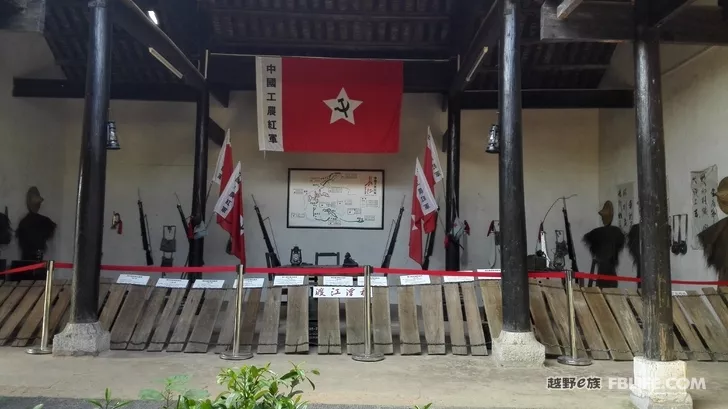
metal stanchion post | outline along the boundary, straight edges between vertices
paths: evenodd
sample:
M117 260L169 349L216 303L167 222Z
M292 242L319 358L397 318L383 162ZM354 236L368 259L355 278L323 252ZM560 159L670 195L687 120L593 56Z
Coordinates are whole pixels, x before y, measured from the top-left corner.
M557 357L557 362L565 365L576 366L587 366L592 364L590 357L578 357L578 353L576 345L576 339L577 335L574 304L573 293L573 272L567 269L566 274L566 286L568 302L569 322L570 347L571 355L565 355Z
M237 269L238 277L236 301L236 307L234 325L234 330L232 350L231 352L225 352L220 354L220 358L226 360L246 360L252 358L253 354L250 352L246 352L242 353L239 351L242 328L244 292L243 283L244 272L245 270L244 265L240 264Z
M41 346L27 349L25 353L38 355L51 354L52 350L49 346L49 321L51 302L54 267L54 260L47 261L47 270L44 294L43 312L41 334Z
M371 326L372 322L371 315L371 278L373 271L373 267L368 265L364 267L364 294L365 302L364 306L365 332L364 354L353 354L352 359L356 361L367 362L373 362L382 361L384 357L383 353L372 351L372 330Z

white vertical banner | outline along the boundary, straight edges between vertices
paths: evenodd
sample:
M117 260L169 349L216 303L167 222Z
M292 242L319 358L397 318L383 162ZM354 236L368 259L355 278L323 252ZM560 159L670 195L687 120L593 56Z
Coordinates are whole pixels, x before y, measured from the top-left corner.
M226 152L230 143L230 129L226 130L225 138L219 153L214 173L213 179L212 181L219 186L221 182L224 159Z
M282 61L281 57L256 57L256 84L257 106L258 121L257 122L259 145L259 150L264 151L283 151L283 118L281 98L282 98Z
M214 212L226 219L233 207L235 196L240 188L241 180L241 163L238 162L232 173L232 174L226 186L215 205Z
M694 171L690 172L691 178L692 204L692 215L691 215L693 231L691 245L692 249L700 249L701 245L697 235L718 221L718 213L716 196L718 186L717 165L713 165L700 171ZM672 235L676 238L676 232L680 226L675 226L675 230ZM682 233L687 236L687 232ZM687 240L687 237L682 238Z
M437 204L433 194L427 182L422 168L418 158L417 157L416 162L415 174L417 182L417 196L423 215L427 215L437 210Z
M443 169L440 162L437 148L435 144L434 139L431 132L431 129L428 125L427 132L427 146L430 151L432 159L432 169L434 177L435 183L436 184L443 180L444 176Z
M618 196L617 205L617 226L626 234L628 234L634 223L634 216L636 212L636 206L634 202L634 182L629 182L617 185Z

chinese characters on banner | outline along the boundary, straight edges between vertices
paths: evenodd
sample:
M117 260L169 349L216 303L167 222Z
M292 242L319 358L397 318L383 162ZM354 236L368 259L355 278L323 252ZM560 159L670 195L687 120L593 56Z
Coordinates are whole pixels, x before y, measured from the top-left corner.
M634 201L634 182L628 182L628 183L617 185L618 194L617 192L618 199L617 204L617 220L618 226L626 235L634 223L634 215L636 208Z
M571 390L575 389L598 390L602 390L602 378L593 376L587 377L547 377L547 389L558 389Z
M235 196L240 188L242 178L241 171L241 163L238 162L231 176L231 181L226 185L217 202L214 210L216 214L222 216L222 218L227 219L232 209L235 197Z
M263 126L259 131L259 142L261 146L265 146L265 150L276 151L283 151L282 135L283 122L281 116L282 111L280 85L281 87L281 74L282 70L280 58L271 58L259 57L256 61L259 66L256 71L257 81L258 87L263 88L262 92L257 92L258 100L258 124Z
M718 184L717 171L717 166L714 165L701 171L691 172L692 208L693 239L691 245L693 249L700 249L700 245L697 239L697 235L718 221L716 196Z
M314 286L313 289L313 298L364 298L364 286L348 286L344 287L338 286L334 287Z

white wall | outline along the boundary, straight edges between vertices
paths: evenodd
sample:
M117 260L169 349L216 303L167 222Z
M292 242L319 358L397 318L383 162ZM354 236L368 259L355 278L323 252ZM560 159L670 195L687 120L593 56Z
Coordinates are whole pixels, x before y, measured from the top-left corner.
M64 196L69 194L62 189L63 173L66 167L64 155L58 155L63 149L64 133L60 131L61 118L56 111L58 103L51 100L29 99L15 99L11 98L13 76L33 75L39 77L49 77L48 64L38 63L51 60L51 54L42 35L35 35L0 32L0 211L4 211L7 205L12 227L16 228L20 220L26 214L25 195L30 186L36 185L45 200L41 212L56 221L60 220L63 214L61 206ZM0 258L13 259L19 257L19 250L14 241L9 246L0 248ZM56 241L49 243L49 251L54 254ZM16 47L22 43L22 52ZM55 74L50 70L51 77Z
M426 128L431 125L437 143L446 126L446 115L440 111L440 98L434 94L405 94L402 113L400 153L391 155L339 155L280 153L261 153L257 148L254 93L233 93L230 108L214 107L212 117L224 128L231 127L234 159L242 161L245 201L247 258L249 265L263 266L265 248L249 194L255 195L264 217L270 217L280 256L285 263L294 244L303 248L305 262L312 262L315 251L349 252L361 264L379 265L384 252L390 221L396 217L403 195L407 196L403 218L391 266L415 268L416 264L407 257L413 169L416 154L423 160ZM175 205L174 192L178 193L186 213L190 210L193 165L195 104L112 101L111 116L116 122L122 150L108 152L105 229L103 262L110 264L144 264L136 201L139 188L148 214L156 265L160 260L159 244L162 224L178 225L176 266L184 263L187 250ZM578 194L567 203L581 269L589 269L590 257L579 239L598 224L598 111L594 110L524 111L525 190L529 254L535 250L538 225L551 203L559 196ZM383 231L319 230L285 229L287 172L290 167L345 168L385 168L385 227ZM7 166L21 167L28 177L14 182L18 187L8 196L36 182L47 199L44 211L59 223L59 231L49 256L61 260L71 260L83 101L11 99L8 91L0 94L1 105L42 106L64 121L48 125L53 135L40 140L53 139L54 145L41 148L48 160L40 172L33 169L22 149L7 155ZM497 119L494 111L465 111L462 116L461 217L469 221L472 231L462 263L463 268L485 267L490 244L485 237L490 221L498 217L497 156L484 153L489 126ZM205 261L207 265L232 264L236 259L224 253L226 238L220 228L213 223L205 243ZM46 115L20 120L17 115L7 116L0 113L0 124L13 123L17 134L25 137L46 120ZM563 229L561 210L557 204L545 222L550 248L554 248L554 229ZM443 228L441 223L431 268L444 268ZM113 211L119 212L124 222L123 235L109 229ZM217 158L218 148L211 144L208 176ZM436 193L444 210L444 182ZM214 192L207 204L208 216L217 198ZM3 131L0 141L6 147L11 134ZM50 189L57 191L57 199L49 200ZM52 175L47 188L40 184ZM445 165L445 155L440 153L441 162Z
M728 159L724 153L728 146L725 132L728 122L724 107L728 101L728 49L716 48L703 52L699 52L696 57L672 69L668 68L663 78L663 105L669 214L692 213L692 199L690 187L690 173L717 164L719 180L728 174ZM599 119L600 137L600 156L599 195L600 201L611 200L616 204L616 184L637 180L634 110L625 110L601 110ZM702 250L694 250L691 246L693 238L688 236L688 254L679 256L671 255L672 276L676 279L715 280L715 271L706 267ZM635 276L632 260L625 250L622 255L619 274ZM664 60L673 57L671 50L663 48Z

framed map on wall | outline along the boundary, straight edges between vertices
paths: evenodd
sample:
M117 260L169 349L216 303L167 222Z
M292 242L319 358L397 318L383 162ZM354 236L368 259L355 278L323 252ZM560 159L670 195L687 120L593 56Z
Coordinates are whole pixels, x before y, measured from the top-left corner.
M384 170L329 169L304 169L290 168L288 177L287 228L357 229L380 230L384 229Z

